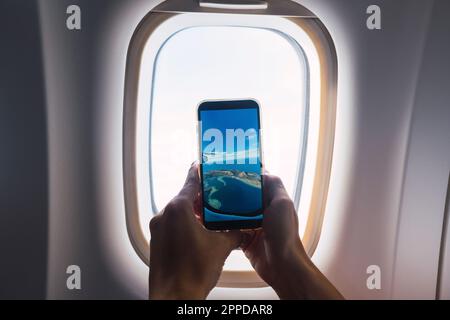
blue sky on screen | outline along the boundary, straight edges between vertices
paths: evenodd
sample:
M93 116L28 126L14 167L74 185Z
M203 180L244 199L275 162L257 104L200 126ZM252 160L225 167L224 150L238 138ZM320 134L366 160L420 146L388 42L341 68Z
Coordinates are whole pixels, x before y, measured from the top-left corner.
M258 163L258 136L257 132L258 128L258 117L256 109L230 109L226 110L213 110L203 111L201 116L202 120L202 133L203 133L210 129L218 129L222 134L223 139L222 144L222 150L214 150L214 152L205 154L206 157L204 161L208 163L220 162L234 159L236 162L240 160L246 159L245 163ZM235 141L234 144L234 150L227 150L227 129L232 130L241 129L245 132L250 129L254 129L254 133L250 138L246 139L245 144L240 144ZM210 140L202 139L202 150L205 150L206 147L211 144Z

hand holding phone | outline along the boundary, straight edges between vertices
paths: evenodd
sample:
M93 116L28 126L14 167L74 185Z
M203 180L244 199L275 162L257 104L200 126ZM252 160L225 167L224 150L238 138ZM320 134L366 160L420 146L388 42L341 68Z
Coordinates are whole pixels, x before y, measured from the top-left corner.
M184 185L178 194L165 207L159 214L152 218L150 225L151 236L150 243L151 262L149 280L149 298L154 299L204 299L217 283L226 259L232 250L236 249L241 244L242 236L238 230L227 232L211 232L205 229L196 216L199 212L198 203L200 191L200 184L198 172L198 165L194 164L190 169Z

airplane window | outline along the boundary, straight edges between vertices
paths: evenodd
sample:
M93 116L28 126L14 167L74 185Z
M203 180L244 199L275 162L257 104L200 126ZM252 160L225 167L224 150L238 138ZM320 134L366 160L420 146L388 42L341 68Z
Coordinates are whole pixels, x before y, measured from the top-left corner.
M153 19L150 14L142 21L131 40L127 58L124 112L124 185L127 229L130 240L139 257L148 265L150 232L147 227L152 216L160 211L181 188L190 164L198 158L196 109L200 102L208 100L256 99L260 104L261 116L263 163L270 173L280 176L293 200L299 216L300 233L308 253L312 256L319 239L329 182L334 132L337 73L334 46L320 21L307 12L299 13L298 20L272 15L218 14L167 14L163 7L160 15L165 19ZM226 262L220 285L229 286L252 287L264 285L254 272L241 251L235 250Z

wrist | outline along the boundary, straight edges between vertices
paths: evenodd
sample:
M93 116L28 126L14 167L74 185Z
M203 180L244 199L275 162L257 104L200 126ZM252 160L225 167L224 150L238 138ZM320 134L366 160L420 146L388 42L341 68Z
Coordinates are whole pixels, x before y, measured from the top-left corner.
M309 278L314 277L314 275L312 271L304 261L297 260L291 263L290 263L279 273L284 275L280 277L274 286L274 290L281 299L310 299L306 288L310 287L309 282L310 282Z
M153 279L150 276L149 291L149 299L154 300L202 300L206 298L210 290L207 290L202 286L197 283L190 281L183 280L179 279L165 279L161 281L160 279Z
M300 250L296 250L291 256L291 258L285 261L284 266L276 271L279 276L276 281L273 287L280 299L315 299L319 300L330 299L342 299L344 298L328 279L326 278L314 264L301 247Z
M158 291L160 290L149 290L149 299L152 300L205 300L207 295L202 293L202 292L190 290L181 290L174 288L173 289Z
M273 288L281 299L305 299L303 289L305 286L305 281L312 276L311 264L310 258L306 254L302 248L294 248L291 250L287 251L282 259L277 259L277 263L274 267L277 276L272 285Z

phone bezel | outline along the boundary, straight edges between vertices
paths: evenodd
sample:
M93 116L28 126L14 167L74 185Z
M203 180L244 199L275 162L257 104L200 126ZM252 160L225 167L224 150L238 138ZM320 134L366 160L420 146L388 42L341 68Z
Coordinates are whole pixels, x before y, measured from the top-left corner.
M256 109L258 121L258 148L261 171L261 200L263 205L261 209L261 214L263 215L264 204L263 179L262 149L261 136L260 129L261 131L261 126L260 107L258 102L253 99L247 99L243 100L208 100L200 103L197 109L197 117L198 123L201 123L201 111L216 110ZM202 138L201 140L202 130L200 126L199 126L198 130L200 173L202 200L201 208L202 212L202 221L205 227L209 230L220 231L224 231L240 229L242 230L257 229L261 227L263 218L261 219L238 220L207 222L205 219L203 192L203 174L202 151Z

